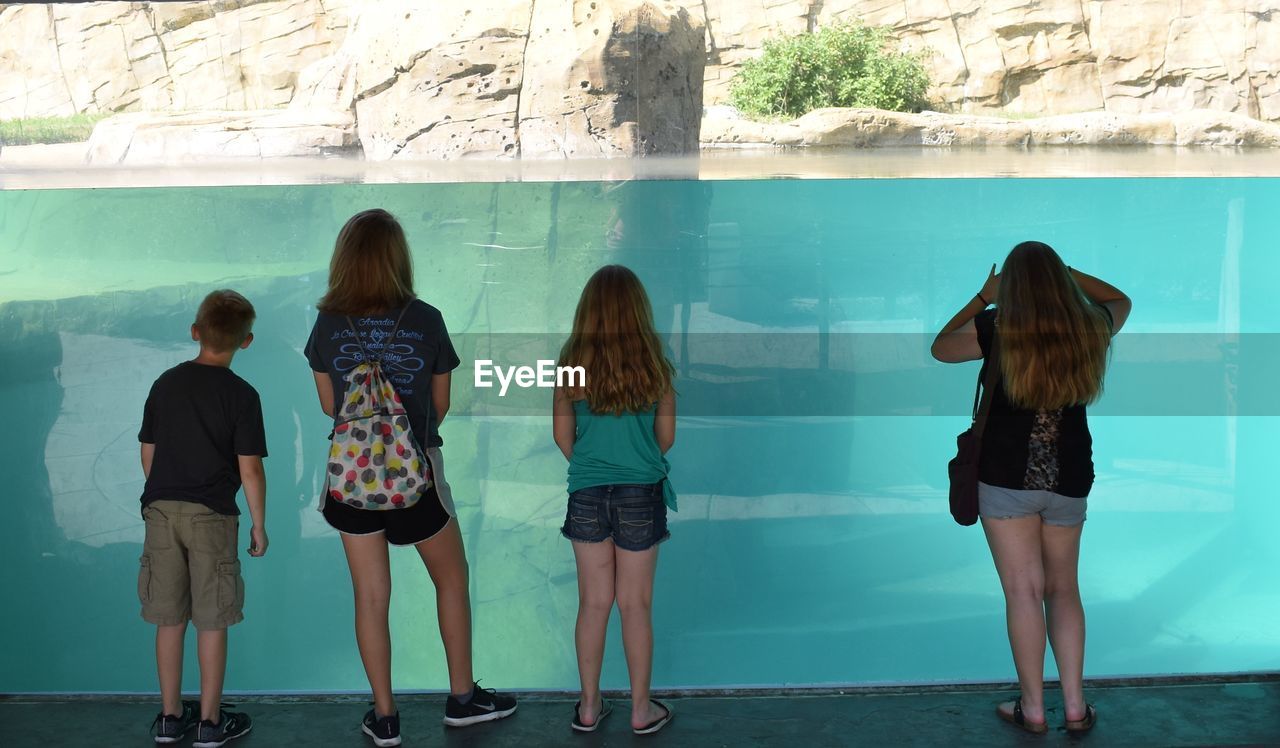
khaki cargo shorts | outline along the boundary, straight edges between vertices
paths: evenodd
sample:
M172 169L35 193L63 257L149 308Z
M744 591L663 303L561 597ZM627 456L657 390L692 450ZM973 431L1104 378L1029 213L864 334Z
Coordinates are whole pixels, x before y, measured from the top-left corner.
M219 514L199 503L163 500L151 503L143 510L146 532L138 581L138 594L142 607L141 618L155 625L178 625L190 620L199 631L224 629L243 620L244 585L237 555L238 533L238 517Z

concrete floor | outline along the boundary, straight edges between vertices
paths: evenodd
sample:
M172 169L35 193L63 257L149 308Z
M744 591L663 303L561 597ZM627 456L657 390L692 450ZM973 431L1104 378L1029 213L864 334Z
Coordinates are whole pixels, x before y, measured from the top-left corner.
M543 696L525 696L515 716L501 722L457 730L442 727L443 698L429 695L401 697L400 706L405 745L491 748L570 745L587 748L649 744L669 747L762 746L809 748L816 746L1090 746L1280 746L1280 679L1238 683L1094 688L1088 692L1099 713L1099 724L1090 735L1076 739L1055 728L1047 736L1028 735L996 719L993 706L1012 692L976 689L895 693L878 691L844 695L806 695L672 698L677 717L659 736L635 737L628 730L627 704L621 703L598 733L578 736L568 729L573 700ZM65 700L0 697L0 746L141 746L151 744L146 731L157 708L147 701L92 698ZM255 697L236 702L255 719L254 732L233 744L238 748L303 745L363 748L372 745L357 729L366 702L352 697L293 699ZM1050 691L1050 725L1061 725L1061 706Z

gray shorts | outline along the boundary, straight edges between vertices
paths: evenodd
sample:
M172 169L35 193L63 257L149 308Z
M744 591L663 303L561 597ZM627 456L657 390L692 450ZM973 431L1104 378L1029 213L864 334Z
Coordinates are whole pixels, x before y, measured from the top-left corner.
M1044 523L1057 526L1074 526L1082 524L1086 520L1087 499L1063 496L1050 491L1011 489L989 485L979 482L979 516L990 519L1006 519L1026 517L1037 513Z

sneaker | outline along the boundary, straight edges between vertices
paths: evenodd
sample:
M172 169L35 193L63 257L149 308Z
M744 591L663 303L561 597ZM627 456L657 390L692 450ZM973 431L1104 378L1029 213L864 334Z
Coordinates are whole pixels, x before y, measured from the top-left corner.
M401 745L400 730L398 712L390 716L382 717L377 716L374 709L370 709L364 716L362 724L362 731L373 739L374 744L380 748L388 748Z
M453 727L463 727L479 723L501 719L509 716L516 711L517 706L515 698L498 694L494 689L481 689L476 682L473 686L471 699L465 705L451 695L447 700L444 720L445 725Z
M252 722L248 715L243 713L234 713L220 710L220 721L216 725L208 720L201 720L198 726L193 748L218 748L223 745L250 732L252 726Z
M190 729L198 723L198 703L193 701L182 701L182 714L177 716L167 715L162 712L156 716L151 727L155 734L154 739L157 744L172 744L180 741Z

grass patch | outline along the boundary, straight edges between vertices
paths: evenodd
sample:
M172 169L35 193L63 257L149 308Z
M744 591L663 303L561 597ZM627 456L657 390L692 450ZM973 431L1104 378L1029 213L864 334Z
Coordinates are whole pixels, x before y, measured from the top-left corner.
M15 145L48 144L79 142L88 140L95 124L110 114L107 113L96 113L92 114L79 114L63 117L41 117L7 120L0 120L0 145Z

